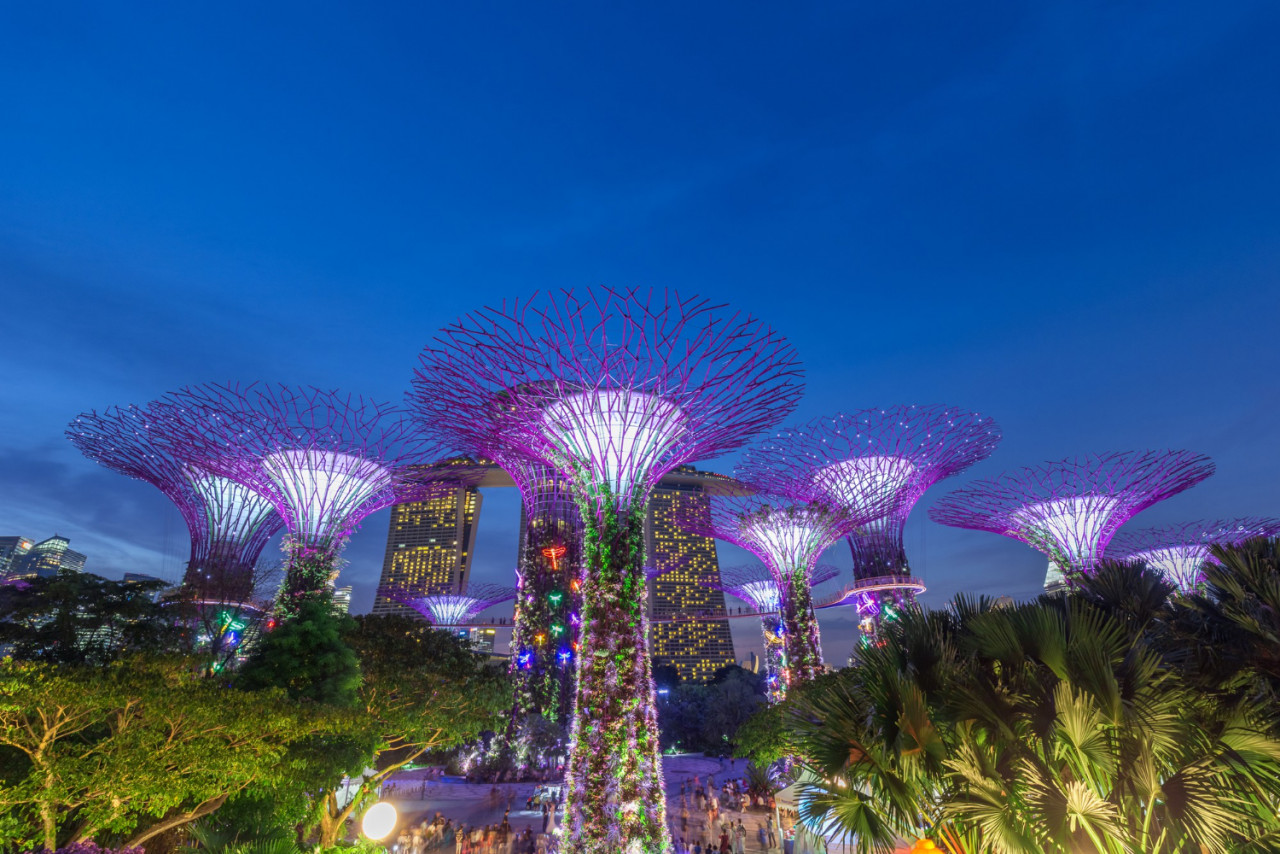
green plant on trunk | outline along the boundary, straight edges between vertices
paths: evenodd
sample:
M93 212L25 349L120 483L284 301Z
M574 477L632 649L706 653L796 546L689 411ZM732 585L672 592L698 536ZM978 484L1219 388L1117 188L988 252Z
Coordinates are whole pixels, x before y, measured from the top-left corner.
M578 657L576 698L568 772L567 814L566 850L579 854L616 854L623 839L626 854L670 851L662 786L658 722L646 640L646 580L643 566L645 502L636 497L623 508L612 494L589 495L580 503L584 524L584 567L581 647Z

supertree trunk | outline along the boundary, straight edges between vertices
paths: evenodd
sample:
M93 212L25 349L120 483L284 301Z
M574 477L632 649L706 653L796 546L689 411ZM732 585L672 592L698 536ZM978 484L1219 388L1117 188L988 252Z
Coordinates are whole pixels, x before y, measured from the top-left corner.
M286 555L284 580L278 596L277 610L282 617L289 618L297 614L304 603L329 597L331 581L341 568L341 554L346 543L345 537L314 545L304 543L289 534L282 543L282 550Z
M566 525L529 525L521 551L519 591L513 627L511 670L514 682L513 712L508 730L513 733L524 718L532 714L542 715L562 726L567 725L572 702L572 678L581 618L581 580L576 531L562 530Z
M647 645L644 558L644 501L633 502L629 509L618 508L616 502L606 499L599 513L594 501L583 504L584 538L583 621L569 763L565 837L561 850L570 854L661 854L672 849L666 825L656 706Z
M767 695L770 702L778 702L785 697L785 685L782 676L785 665L784 631L779 614L769 614L762 617L762 632L764 640L764 659Z
M783 600L782 625L784 634L786 679L788 686L814 679L822 670L822 661L819 628L812 606L812 596L807 576L803 570L793 570L788 579L788 591Z

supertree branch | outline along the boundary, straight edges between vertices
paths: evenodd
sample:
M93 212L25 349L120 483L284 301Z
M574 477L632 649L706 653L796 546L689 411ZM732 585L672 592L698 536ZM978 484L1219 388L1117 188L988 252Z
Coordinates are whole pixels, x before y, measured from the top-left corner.
M1254 517L1247 517L1229 520L1201 521L1119 532L1107 546L1106 557L1113 560L1143 563L1161 572L1184 593L1193 590L1203 581L1205 565L1213 561L1212 546L1238 546L1253 538L1280 536L1280 520Z
M492 584L470 584L465 591L458 593L444 593L422 596L398 588L388 587L379 590L379 594L415 610L435 626L443 628L454 628L466 625L480 613L493 606L515 598L518 593L515 588Z
M812 607L812 571L822 553L836 541L849 534L866 521L839 508L815 501L804 503L777 496L756 495L752 496L691 496L677 506L676 524L694 533L724 540L752 552L770 571L780 590L785 644L784 682L788 685L811 679L820 672L822 663L819 629ZM876 506L869 513L882 513L884 508Z
M661 778L655 706L645 634L644 510L655 482L677 466L732 450L792 411L802 390L794 348L762 322L699 299L668 292L600 289L537 295L529 301L477 312L447 327L422 355L410 400L423 429L462 447L483 446L488 436L501 432L509 448L557 467L569 480L583 521L582 621L569 766L564 851L579 854L656 854L670 851Z
M954 407L913 405L840 413L781 430L747 450L737 470L739 478L759 484L764 489L805 498L822 498L856 511L866 501L890 505L887 513L869 523L859 536L848 538L854 559L854 577L878 577L893 573L910 574L902 538L906 519L925 492L940 480L957 474L991 455L1003 436L993 419Z
M66 437L87 457L113 471L146 482L160 490L176 506L188 527L191 543L184 584L197 598L244 602L253 595L254 567L266 543L285 523L271 503L247 487L205 469L178 459L165 448L158 433L164 428L155 422L145 409L133 405L80 414L67 428Z
M1055 590L1078 573L1092 572L1119 527L1143 509L1195 485L1212 474L1215 467L1206 456L1185 451L1152 451L1148 452L1122 452L1064 460L973 483L941 499L930 511L931 518L942 524L997 533L1026 543L1048 555L1050 566L1045 586Z
M278 607L283 616L291 616L304 600L325 596L347 538L367 515L394 503L426 499L457 487L457 473L446 471L436 483L418 471L409 476L408 466L434 451L419 438L402 410L356 396L307 387L205 384L174 392L148 408L148 414L160 427L159 436L170 453L187 463L231 480L269 499L284 518L288 532L285 543L286 571Z
M783 623L784 595L772 572L765 565L754 564L720 569L720 581L703 581L703 585L729 594L746 602L760 614L764 649L766 694L770 702L778 702L784 698L786 685L783 674L786 667L785 644L786 631ZM826 565L819 565L811 572L810 583L815 586L839 576L839 569Z

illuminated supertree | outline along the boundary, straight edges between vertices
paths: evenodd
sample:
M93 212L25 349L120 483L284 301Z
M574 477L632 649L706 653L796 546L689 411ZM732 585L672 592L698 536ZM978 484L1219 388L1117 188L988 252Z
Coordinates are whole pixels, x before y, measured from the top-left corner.
M782 671L784 667L785 629L782 622L783 592L770 570L763 564L720 568L720 581L703 581L703 585L729 594L747 603L760 615L764 644L765 682L768 699L772 702L780 701L785 695ZM819 565L811 573L810 584L815 587L838 576L840 571L833 566Z
M1214 561L1211 551L1213 546L1237 546L1257 537L1273 537L1280 533L1280 519L1242 518L1228 521L1202 521L1120 532L1111 541L1106 550L1106 558L1120 561L1141 562L1161 572L1183 592L1193 590L1203 579L1204 565Z
M515 598L517 592L514 588L493 584L469 584L465 591L458 593L441 593L422 596L391 588L380 589L380 594L418 612L433 625L442 629L455 629L467 625L481 612L493 606Z
M793 348L757 320L733 314L703 300L678 298L674 293L597 289L536 298L528 303L477 312L448 327L422 357L412 399L425 429L447 436L452 443L470 447L501 430L515 450L555 465L569 480L583 523L581 626L562 850L576 854L653 854L670 851L660 765L656 709L646 637L644 524L647 502L655 483L675 466L730 450L791 411L801 391Z
M173 502L185 521L192 541L183 584L195 597L237 603L246 601L253 593L254 567L266 543L285 523L271 502L241 484L175 458L157 439L159 426L143 407L128 406L81 414L67 427L66 436L85 456L113 471L152 484Z
M242 389L233 385L205 384L170 394L148 411L162 426L157 436L176 457L247 487L271 501L286 521L285 578L277 608L284 617L293 615L304 601L328 596L330 580L337 574L341 551L353 531L366 516L391 504L431 498L456 487L460 474L443 465L438 480L409 463L420 461L425 452L405 414L394 407L355 396L308 387L252 385Z
M766 565L781 590L781 617L784 641L781 690L813 678L821 672L822 658L819 629L812 605L812 572L820 557L830 546L862 525L884 513L885 507L876 505L862 517L821 501L804 502L791 497L764 494L751 496L691 496L678 507L676 523L693 533L725 540L751 552Z
M990 456L1003 436L993 419L953 407L912 405L860 411L819 418L801 426L777 431L774 436L748 449L737 471L746 480L768 479L779 471L808 478L821 496L857 512L866 501L891 504L891 510L848 538L853 557L854 578L868 588L860 604L860 613L872 604L875 611L859 620L864 639L873 636L883 615L899 611L923 586L912 576L902 537L907 518L926 491L943 478L951 477Z
M1006 474L994 479L975 482L941 499L930 511L931 518L942 524L996 533L1025 542L1048 556L1049 564L1045 586L1049 591L1063 588L1074 574L1092 572L1117 530L1138 512L1194 485L1211 475L1215 467L1206 456L1185 451L1155 451L1151 452L1123 452L1070 459Z

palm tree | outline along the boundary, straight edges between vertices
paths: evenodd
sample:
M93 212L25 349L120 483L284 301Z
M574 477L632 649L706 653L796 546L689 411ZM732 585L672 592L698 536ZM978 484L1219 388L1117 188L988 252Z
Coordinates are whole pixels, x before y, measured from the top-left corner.
M1275 806L1280 788L1280 744L1270 732L1270 707L1256 698L1230 698L1201 690L1163 655L1165 606L1159 589L1136 568L1117 568L1092 591L998 610L981 600L958 599L949 613L908 610L886 633L888 644L871 651L823 692L809 692L791 714L812 780L802 798L801 815L810 826L850 834L855 851L888 852L897 840L926 834L955 852L1093 852L1113 854L1243 850L1280 832ZM1138 596L1123 609L1105 601L1123 586L1125 572Z

